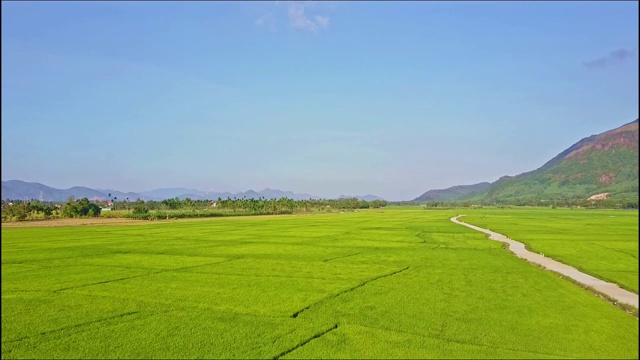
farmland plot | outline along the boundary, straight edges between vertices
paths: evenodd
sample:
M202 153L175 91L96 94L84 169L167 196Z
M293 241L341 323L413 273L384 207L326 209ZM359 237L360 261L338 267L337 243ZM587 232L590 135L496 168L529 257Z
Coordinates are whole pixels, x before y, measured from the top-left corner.
M562 278L522 261L485 236L450 222L453 211L387 209L328 215L171 221L135 226L99 226L2 229L2 358L472 358L638 358L638 319Z
M533 209L467 211L469 216L462 217L463 221L504 234L513 239L525 243L531 251L541 253L601 279L616 283L629 290L638 293L639 270L638 265L638 233L638 211L623 211L580 209Z

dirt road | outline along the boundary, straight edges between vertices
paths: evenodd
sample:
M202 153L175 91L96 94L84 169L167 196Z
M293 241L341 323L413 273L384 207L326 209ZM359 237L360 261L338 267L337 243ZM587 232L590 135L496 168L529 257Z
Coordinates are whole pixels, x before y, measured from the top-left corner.
M491 240L500 241L509 245L509 250L518 256L532 263L537 264L549 270L554 271L570 278L603 294L619 302L638 308L639 300L639 295L621 288L616 284L607 282L584 273L572 267L552 259L536 253L531 252L525 248L524 244L509 238L504 235L457 220L464 215L459 215L451 218L452 222L462 225L489 235Z

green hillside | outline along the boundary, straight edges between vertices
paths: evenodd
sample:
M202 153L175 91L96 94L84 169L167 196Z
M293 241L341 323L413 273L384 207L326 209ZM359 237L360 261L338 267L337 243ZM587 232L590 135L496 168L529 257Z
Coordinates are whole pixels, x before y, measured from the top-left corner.
M454 201L472 196L486 190L491 187L491 184L487 182L470 185L463 185L455 186L445 189L440 189L430 190L413 200L418 202L437 201Z
M613 130L583 139L558 155L539 169L512 177L505 176L494 183L488 190L466 199L486 203L522 203L532 201L542 201L585 200L594 195L607 193L606 197L609 201L624 202L638 202L638 120L635 121Z

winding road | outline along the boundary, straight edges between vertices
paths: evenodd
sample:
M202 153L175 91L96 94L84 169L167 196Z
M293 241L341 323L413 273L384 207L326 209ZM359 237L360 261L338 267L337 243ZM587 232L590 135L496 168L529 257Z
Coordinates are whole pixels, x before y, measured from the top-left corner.
M584 273L572 267L552 259L536 253L531 252L525 248L524 244L511 239L504 235L457 220L463 215L459 215L449 219L454 223L465 226L488 235L491 240L500 241L509 245L509 250L519 257L550 270L564 275L617 301L634 307L638 309L639 299L639 295L621 288L616 284L607 282Z

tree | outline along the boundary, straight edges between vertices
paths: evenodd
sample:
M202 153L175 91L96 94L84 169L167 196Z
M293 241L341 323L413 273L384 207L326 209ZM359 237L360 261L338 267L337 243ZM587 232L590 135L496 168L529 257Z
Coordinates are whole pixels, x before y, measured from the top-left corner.
M95 203L91 203L86 197L76 201L74 197L70 197L66 204L63 206L62 213L63 217L70 217L72 218L90 216L99 216L101 212L101 208L97 205Z
M139 199L134 203L133 208L133 213L136 214L147 214L149 211L144 201L143 201Z
M193 208L195 204L194 204L193 200L187 197L182 203L183 206L181 207L186 208Z
M19 221L26 220L30 212L29 205L25 202L17 202L2 210L2 216L3 220L8 220L15 219Z

